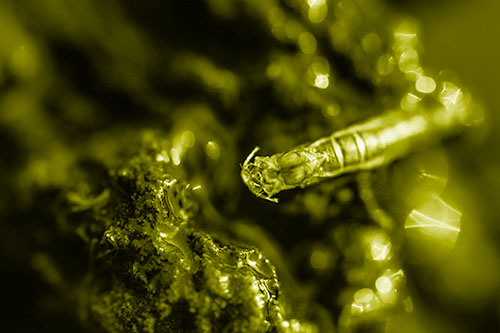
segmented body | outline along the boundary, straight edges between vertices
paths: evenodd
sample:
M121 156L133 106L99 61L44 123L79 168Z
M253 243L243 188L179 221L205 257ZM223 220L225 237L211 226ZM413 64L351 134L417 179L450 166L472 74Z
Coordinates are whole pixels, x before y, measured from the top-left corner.
M243 180L252 192L259 197L276 202L278 200L272 196L283 190L307 186L318 182L323 179L338 176L345 173L375 168L387 164L432 141L440 138L461 127L464 114L464 109L440 107L431 111L427 110L408 112L400 110L387 113L383 115L334 133L309 144L296 147L288 151L270 156L254 156L258 149L254 149L243 165L241 175Z

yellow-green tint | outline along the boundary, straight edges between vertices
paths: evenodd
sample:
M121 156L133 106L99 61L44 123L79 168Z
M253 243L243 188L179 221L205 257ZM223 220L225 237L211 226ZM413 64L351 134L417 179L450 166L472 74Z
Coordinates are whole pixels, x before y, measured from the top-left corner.
M374 298L375 296L372 289L368 288L364 288L357 291L356 292L353 297L355 302L360 303L366 303L371 302Z
M323 113L326 117L330 117L329 118L338 116L340 114L341 110L340 106L336 104L330 104L325 108L323 109Z
M307 322L301 322L295 319L290 319L292 320L286 321L286 320L282 322L282 327L285 329L284 332L297 333L305 332L308 333L312 333L316 332L317 328L311 324Z
M8 58L20 47L26 44L28 39L13 11L9 7L5 2L0 2L0 58Z
M381 46L381 42L379 36L375 33L369 33L363 37L361 41L361 44L364 51L368 54L374 54L378 52L380 50Z
M266 296L263 295L261 291L261 284L259 280L258 280L254 277L251 278L254 280L251 287L255 294L255 300L259 308L263 308L266 303Z
M190 148L194 145L195 141L195 137L192 131L187 130L183 132L181 136L181 142L182 146L186 148Z
M295 20L289 20L285 25L285 33L287 37L288 38L293 40L297 39L304 30L304 29L301 23Z
M309 20L313 23L321 23L326 17L328 13L328 7L325 0L308 0L309 9L308 12L308 16Z
M221 289L223 290L225 294L229 293L229 276L225 275L221 275L219 278L219 281Z
M165 221L159 221L159 223L157 227L156 228L155 232L157 236L156 239L159 243L156 245L162 246L166 245L165 242L172 242L174 238L179 231L179 228L173 224L165 223ZM160 198L167 195L166 191L162 191L159 195Z
M63 282L63 278L60 273L57 267L58 267L51 257L43 253L38 253L33 256L32 260L32 264L35 270L39 272L44 280L48 283L53 286L60 286Z
M347 0L342 0L337 3L334 10L335 14L335 16L341 20L348 22L352 20L354 20L360 16L357 6L353 1Z
M413 70L415 70L420 67L419 64L419 57L417 51L413 49L405 49L401 54L399 58L399 67L402 72L409 72Z
M299 35L298 41L300 49L306 54L311 54L315 52L316 51L317 43L315 37L309 32L304 32Z
M455 299L458 299L466 304L486 304L490 300L492 295L497 293L500 279L500 257L496 248L490 241L495 239L485 234L483 230L470 230L481 228L480 226L471 226L468 231L468 234L464 233L455 247L444 260L439 261L436 266L439 270L439 287L443 290L443 294L451 296ZM473 219L467 224L477 224L479 220Z
M329 85L329 80L328 75L320 74L316 76L316 77L314 85L319 88L322 89L326 89Z
M170 157L167 151L163 151L156 156L156 160L160 162L166 162L166 163L170 162Z
M282 72L282 68L279 63L275 62L269 64L266 69L266 74L269 79L276 79Z
M194 81L200 81L209 92L219 95L226 105L230 105L235 102L239 94L240 86L239 77L233 72L215 64L212 60L196 54L184 54L175 59L173 67L176 74L183 77L192 79Z
M406 312L412 312L414 309L413 303L410 297L408 296L403 302L404 308Z
M403 133L405 132L410 135L411 135L425 131L428 127L429 126L428 122L426 118L422 116L417 116L407 123L402 123L395 127L398 129Z
M410 177L400 177L394 187L399 197L404 199L401 201L411 210L429 198L429 193L441 194L447 185L448 179L448 174L449 162L445 153L442 149L432 149L423 151L408 158L400 169L401 174L414 174ZM418 166L418 172L416 172L416 166Z
M394 30L394 38L397 44L403 45L406 47L415 47L418 43L418 26L414 22L408 21L402 21Z
M166 162L172 161L173 165L178 165L181 163L184 156L188 150L194 145L195 141L195 137L193 132L189 130L185 130L181 132L178 132L175 136L173 140L172 147L169 152L170 153L170 157L166 155L164 151L163 151L156 156L156 160Z
M412 93L408 93L401 99L400 103L400 107L404 110L407 111L411 111L415 109L417 105L421 100L422 99L418 96Z
M285 20L285 16L283 12L280 8L276 7L275 7L271 9L270 9L267 16L269 21L273 26L276 25L281 25L283 24Z
M324 58L319 56L315 57L312 63L309 67L307 73L306 78L309 83L314 86L321 89L326 89L329 85L330 81L329 77L330 67L328 61Z
M385 233L380 232L376 233L371 237L369 249L368 258L375 261L384 261L390 259L391 255L391 249L392 245L388 237Z
M181 162L181 154L179 150L180 149L175 148L171 148L170 153L171 159L174 165L179 165Z
M10 69L16 76L26 78L30 77L36 74L39 68L39 62L37 54L34 48L23 45L16 49L12 54L9 60L9 65Z
M275 37L276 36L279 39L284 39L285 37L285 25L286 19L285 15L281 9L276 7L274 7L268 11L267 17L269 22L271 26L271 31Z
M329 74L330 72L330 67L329 63L324 57L318 56L319 57L315 57L311 65L311 67L312 71L316 74Z
M378 57L376 65L376 69L377 73L383 76L387 76L388 75L392 72L394 67L395 61L393 56L389 54L383 54Z
M376 289L381 293L387 293L391 291L392 289L392 282L390 278L386 276L382 276L378 278L375 283Z
M350 188L346 187L338 191L335 196L336 200L339 202L343 204L347 204L348 203L354 198L354 194L352 190Z
M428 199L424 201L411 211L406 221L405 226L406 232L415 260L428 260L428 261L441 259L449 253L455 245L461 226L461 217L462 213L448 204L438 196L430 194Z
M379 276L375 282L375 286L378 292L378 296L382 299L383 302L387 304L393 302L397 298L400 293L401 288L405 285L405 273L400 267L399 269L395 267L387 269L381 276Z
M415 228L422 228L424 233L435 234L442 234L442 230L447 230L456 233L460 232L459 224L461 213L457 211L447 208L447 210L441 213L436 211L431 215L441 215L442 213L447 214L440 219L427 215L423 213L418 210L413 210L410 214L410 218L405 227L406 229Z
M307 0L307 5L308 3L309 7L315 7L320 6L326 3L326 0Z
M351 306L351 310L355 313L361 313L374 310L379 302L374 293L372 289L368 288L364 288L357 290L353 297L354 301Z
M443 82L441 91L439 95L439 99L443 106L448 110L457 106L464 103L463 94L460 88L449 82Z
M418 64L414 64L414 65L409 66L405 72L405 77L409 80L414 81L416 82L420 77L424 76L424 72L422 67Z
M205 147L205 152L210 159L217 160L220 156L221 153L219 145L216 141L210 140L212 141L208 141Z
M384 332L387 333L420 333L424 332L429 333L457 332L457 329L451 329L450 325L437 317L435 311L427 311L423 309L418 309L417 313L408 313L409 311L397 313L387 319ZM413 310L413 305L410 298L407 298L403 303L406 311L406 305L409 304Z
M276 38L280 40L284 40L286 36L284 26L280 24L276 24L271 28L271 32Z
M207 2L213 12L223 17L230 17L233 15L234 11L234 5L233 1L227 0L207 0Z
M19 179L20 186L24 186L24 184L35 184L43 187L51 184L55 186L62 186L67 179L67 172L59 172L66 169L72 161L73 155L68 152L68 147L64 147L55 136L53 129L54 125L47 116L46 114L40 111L40 106L32 96L32 91L27 89L9 89L4 91L0 100L0 120L4 126L8 126L14 129L24 145L37 152L30 157Z
M436 88L436 84L434 80L430 77L425 76L421 76L416 82L415 84L416 90L422 93L432 93Z
M351 44L348 34L348 30L346 26L343 22L336 22L330 26L328 30L331 41L336 50L342 52L346 52L350 48Z
M320 249L316 249L311 253L310 257L310 261L311 267L318 270L322 270L326 268L328 266L328 262L329 258L326 252Z

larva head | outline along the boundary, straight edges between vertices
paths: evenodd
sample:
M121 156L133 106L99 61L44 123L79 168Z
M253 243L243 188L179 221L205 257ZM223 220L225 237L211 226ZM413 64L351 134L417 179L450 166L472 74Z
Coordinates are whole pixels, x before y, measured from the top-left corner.
M282 190L282 186L280 178L278 176L279 167L274 158L273 157L255 156L255 154L260 148L256 147L247 158L242 166L241 175L243 181L252 193L261 198L278 203L278 198L272 198L272 196Z

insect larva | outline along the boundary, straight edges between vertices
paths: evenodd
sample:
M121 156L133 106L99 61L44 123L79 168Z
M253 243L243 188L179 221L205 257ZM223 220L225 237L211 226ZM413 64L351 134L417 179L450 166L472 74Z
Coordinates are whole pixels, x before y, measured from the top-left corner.
M399 158L420 147L438 139L461 127L465 108L464 104L456 107L440 107L433 110L421 110L410 112L400 110L389 112L361 123L340 131L309 144L299 146L287 151L269 156L254 156L259 149L255 148L242 165L241 177L252 193L257 196L275 202L279 201L272 196L281 191L298 187L305 187L318 182L323 179L337 176L345 173L371 169L387 164Z

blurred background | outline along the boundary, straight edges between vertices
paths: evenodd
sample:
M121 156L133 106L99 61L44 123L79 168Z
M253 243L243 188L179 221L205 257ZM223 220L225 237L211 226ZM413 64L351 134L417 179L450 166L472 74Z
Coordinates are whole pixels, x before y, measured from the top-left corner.
M292 294L290 308L311 323L311 331L460 332L497 332L500 325L500 172L499 63L500 5L493 1L380 1L230 0L66 2L51 0L41 2L4 0L0 4L0 235L2 332L87 332L99 328L99 320L88 325L82 317L82 283L88 271L88 245L78 237L78 232L60 223L61 198L75 182L75 166L88 157L112 169L111 155L134 144L138 136L153 141L144 131L155 130L170 144L164 159L179 167L179 177L203 187L202 212L217 225L220 216L231 222L223 226L262 250L276 267L284 293ZM240 165L256 144L262 147L262 154L274 154L396 107L410 112L417 103L410 99L421 92L423 103L436 99L443 81L459 85L485 120L454 137L385 168L281 194L279 206L254 197L239 179ZM439 85L437 90L428 94L415 90L412 75L423 69ZM317 318L306 312L309 303L323 310Z

